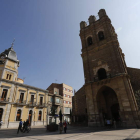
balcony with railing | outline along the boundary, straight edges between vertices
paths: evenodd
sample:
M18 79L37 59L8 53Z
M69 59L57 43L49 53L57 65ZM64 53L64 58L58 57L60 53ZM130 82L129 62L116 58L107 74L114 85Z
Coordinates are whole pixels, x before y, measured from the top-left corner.
M21 105L26 105L26 100L17 99L16 104Z
M41 107L40 108L44 107L45 103L39 102L37 105L37 107Z
M59 105L57 106L61 105L61 99L59 98L55 98L54 106L55 105Z
M32 101L29 101L28 104L28 106L32 107L30 106L35 107L36 106L36 102Z
M11 98L0 98L0 103L5 103L3 104L8 103L9 103L10 99Z

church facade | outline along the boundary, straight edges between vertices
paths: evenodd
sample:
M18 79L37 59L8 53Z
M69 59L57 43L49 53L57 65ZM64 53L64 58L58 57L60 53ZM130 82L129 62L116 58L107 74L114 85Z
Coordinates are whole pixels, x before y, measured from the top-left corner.
M122 124L129 127L130 126L136 127L140 125L139 99L138 101L140 85L140 69L131 68L127 67L125 61L125 57L120 47L114 27L112 26L110 18L107 15L105 10L101 9L98 13L99 18L97 21L95 16L90 16L88 20L90 21L88 26L84 20L80 24L80 35L82 47L82 52L81 56L83 61L83 65L84 73L85 83L82 88L78 90L73 98L73 120L75 123L82 122L87 122L89 126L105 126L105 119L112 119L117 122L121 120Z

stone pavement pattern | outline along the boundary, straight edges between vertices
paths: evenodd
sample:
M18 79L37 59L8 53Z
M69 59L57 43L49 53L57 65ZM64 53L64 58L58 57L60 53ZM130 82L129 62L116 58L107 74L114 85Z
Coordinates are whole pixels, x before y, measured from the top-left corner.
M43 127L37 127L32 129L30 133L22 133L16 134L17 130L15 129L4 129L0 130L0 139L5 140L19 140L17 139L24 140L140 140L140 129L127 129L119 130L111 129L113 130L106 129L102 129L104 130L94 128L82 127L69 127L67 133L68 134L59 134L59 132L46 132L45 128Z

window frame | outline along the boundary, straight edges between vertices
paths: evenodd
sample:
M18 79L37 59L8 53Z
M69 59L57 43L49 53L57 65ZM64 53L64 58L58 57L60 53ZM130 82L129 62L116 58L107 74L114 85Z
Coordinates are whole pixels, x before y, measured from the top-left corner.
M21 121L20 120L22 115L22 109L17 109L16 113L17 111L16 116L16 121ZM18 115L17 117L18 113L18 111L20 111L20 116L19 120L17 120Z
M38 121L42 121L42 110L39 110L38 113ZM40 117L40 113L41 111L41 115Z
M98 32L98 37L99 41L101 41L105 39L104 30L103 32L102 30ZM102 33L103 34L103 38L100 38L100 34Z
M87 45L89 46L93 45L93 40L92 36L88 36L86 40L87 40Z

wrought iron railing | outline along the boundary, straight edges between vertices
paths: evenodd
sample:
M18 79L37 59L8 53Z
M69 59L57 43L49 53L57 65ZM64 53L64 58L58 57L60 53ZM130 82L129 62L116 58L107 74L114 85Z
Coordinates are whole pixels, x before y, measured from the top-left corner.
M17 102L15 103L22 104L26 104L26 100L17 99Z
M0 98L0 102L9 102L10 100L10 98Z
M36 106L36 102L32 101L29 101L28 104L30 106Z

